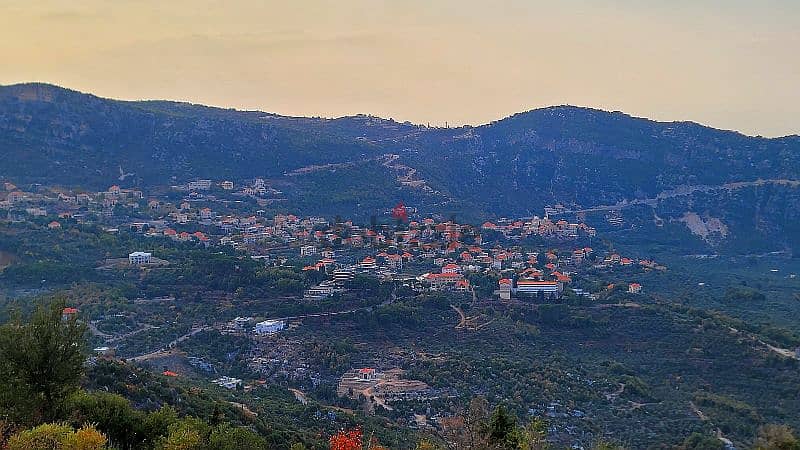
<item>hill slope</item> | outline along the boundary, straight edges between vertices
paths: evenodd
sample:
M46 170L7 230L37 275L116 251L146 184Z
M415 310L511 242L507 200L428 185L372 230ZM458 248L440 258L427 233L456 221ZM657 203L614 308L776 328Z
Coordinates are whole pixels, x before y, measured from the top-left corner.
M630 223L645 227L648 221L685 223L688 217L723 221L731 235L701 236L712 245L740 234L758 238L751 248L797 249L799 231L792 228L800 210L797 184L785 183L800 178L800 136L768 139L713 129L692 123L661 123L617 113L574 107L554 107L526 112L483 126L452 129L429 128L366 116L331 119L285 117L256 111L239 111L162 101L129 102L104 99L49 85L24 84L0 87L0 174L16 182L41 182L100 189L118 181L119 173L134 173L123 184L143 186L164 185L200 177L241 181L263 176L285 193L296 212L350 215L363 218L402 199L426 212L461 215L476 220L486 217L540 214L543 206L561 203L574 210L641 202L645 210L624 208ZM772 180L757 186L745 184L727 190L725 183L752 182L759 179ZM690 193L663 197L665 192L682 192L687 189Z

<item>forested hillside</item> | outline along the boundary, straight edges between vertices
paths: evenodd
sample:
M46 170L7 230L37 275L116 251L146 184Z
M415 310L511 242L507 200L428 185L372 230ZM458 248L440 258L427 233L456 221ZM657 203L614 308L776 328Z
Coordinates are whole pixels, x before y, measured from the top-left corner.
M254 111L239 111L162 101L128 102L104 99L49 85L25 84L0 88L0 175L16 183L53 183L97 189L114 184L143 188L165 186L197 178L243 181L261 177L284 196L289 212L367 217L402 200L426 213L454 214L476 221L492 217L542 214L543 206L561 204L571 211L597 210L601 214L615 208L631 216L627 205L641 203L646 210L632 213L631 221L682 223L684 234L699 233L686 221L697 216L703 221L720 220L730 234L702 238L712 246L728 241L727 248L798 250L798 231L789 224L798 223L800 207L800 136L768 139L713 129L693 123L662 123L611 112L573 107L553 107L521 113L487 125L449 129L425 127L367 116L332 119L286 117Z

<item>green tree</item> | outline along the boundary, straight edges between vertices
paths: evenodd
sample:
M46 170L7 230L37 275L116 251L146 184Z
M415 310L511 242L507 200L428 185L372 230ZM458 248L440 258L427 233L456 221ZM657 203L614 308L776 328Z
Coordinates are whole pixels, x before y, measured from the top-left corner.
M118 395L108 393L79 391L71 397L67 403L68 409L72 411L70 420L75 424L90 423L94 424L107 435L114 446L124 450L129 449L143 441L143 434L142 426L145 414L134 409L126 399Z
M29 322L24 323L19 316L0 328L0 407L8 417L20 423L34 424L55 420L69 395L77 389L83 372L85 326L74 318L62 319L63 300L56 300L45 306L37 307Z
M755 442L754 448L758 450L800 450L800 441L795 437L792 429L785 425L779 425L769 424L759 428L757 438Z
M493 412L490 418L488 432L489 441L492 445L500 448L513 449L518 448L519 440L519 436L516 430L516 418L506 410L504 406L500 404Z
M267 449L268 445L266 441L255 433L248 429L239 427L234 427L227 424L223 424L213 430L210 436L207 448L210 450L260 450Z
M680 448L687 450L721 450L724 448L724 444L717 437L696 432L688 436Z
M185 419L170 426L168 435L160 438L155 447L158 450L204 450L204 427L195 421Z
M517 427L514 432L515 436L513 440L517 443L517 448L521 450L543 450L549 448L549 445L547 441L547 425L544 420L537 418L530 422L526 427Z

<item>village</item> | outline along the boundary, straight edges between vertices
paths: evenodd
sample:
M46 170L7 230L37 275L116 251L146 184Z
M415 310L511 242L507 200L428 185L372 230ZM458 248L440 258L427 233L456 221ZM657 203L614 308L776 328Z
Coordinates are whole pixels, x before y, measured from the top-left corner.
M312 303L333 300L347 292L356 277L367 277L422 293L449 292L483 301L536 303L557 301L566 295L582 297L591 302L599 293L574 284L575 276L588 269L626 270L634 276L640 271L667 270L664 266L648 259L636 259L611 251L597 251L590 246L597 233L590 225L549 218L560 209L548 206L543 216L514 219L498 219L475 225L421 216L401 203L383 213L390 219L364 226L348 220L337 220L280 213L269 216L264 209L251 210L224 199L227 194L260 199L275 193L260 179L236 192L231 181L196 180L170 189L170 194L180 193L176 202L113 185L105 191L77 193L40 187L36 192L25 192L8 182L0 199L0 207L7 210L10 221L38 221L55 232L73 224L102 224L107 233L132 233L147 238L160 238L208 248L227 246L269 266L281 266L290 262L300 263L301 271L317 274L318 283L306 288L301 301ZM248 356L249 368L263 378L298 384L319 384L319 376L297 350L297 343L279 336L288 328L300 325L302 317L244 317L213 325L220 333L248 337L257 344ZM437 398L443 394L420 381L404 379L402 370L387 360L382 367L352 367L339 378L336 394L359 403L372 414L377 406L391 411L393 402ZM136 251L106 260L99 269L152 268L170 265L145 246ZM191 354L187 359L193 370L213 378L212 383L228 389L252 389L259 386L218 372L213 364ZM466 316L458 306L452 307L461 317L455 329L477 329L476 318ZM141 357L139 361L170 359L170 347ZM623 287L629 294L639 294L643 288L634 277ZM179 376L181 371L173 366L163 370L163 376ZM113 348L105 346L94 349L98 355L113 355ZM356 310L344 310L326 314L348 314ZM69 307L65 314L77 314L79 310ZM163 302L159 298L140 302Z
M308 289L305 296L309 299L323 299L342 291L344 283L361 274L405 283L417 290L473 292L468 275L472 273L492 273L500 277L497 285L492 287L499 299L509 300L513 297L560 298L567 286L580 295L593 295L572 285L571 274L586 266L599 267L638 265L648 269L665 269L649 259L634 260L614 252L600 255L587 245L565 250L570 242L591 242L597 231L587 224L551 219L548 214L558 213L562 206L546 207L544 216L488 221L478 226L425 217L414 218L403 204L384 213L392 216L388 224L361 226L348 220L330 221L322 217L300 217L290 214L277 214L268 218L264 209L230 208L230 201L222 200L225 194L255 198L258 205L270 203L262 197L279 193L259 178L236 191L232 181L195 180L170 188L183 197L175 203L153 196L145 196L142 191L111 186L106 191L78 193L41 187L35 192L25 192L6 181L0 203L12 222L38 217L54 217L46 226L60 230L64 221L108 224L106 231L129 230L147 237L159 237L206 246L230 246L268 264L280 264L292 258L309 262L303 269L323 272L329 278ZM167 263L144 249L127 255L130 264L139 265ZM523 243L530 238L537 238L553 244L553 250L523 252ZM631 279L628 287L631 293L639 293L642 285Z

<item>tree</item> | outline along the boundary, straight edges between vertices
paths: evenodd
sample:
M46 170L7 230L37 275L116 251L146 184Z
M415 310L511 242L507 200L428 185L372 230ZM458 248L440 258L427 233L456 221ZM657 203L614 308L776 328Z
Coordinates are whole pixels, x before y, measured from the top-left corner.
M439 447L435 444L429 440L425 439L424 439L419 442L418 443L415 449L416 450L437 450L441 447Z
M153 411L146 415L141 425L142 442L149 444L148 448L159 438L168 434L170 427L178 421L177 412L170 406L162 406L159 410Z
M724 444L717 437L707 434L695 432L688 437L680 447L681 449L690 450L721 450L724 448Z
M62 320L63 300L56 300L45 306L38 307L27 324L18 317L0 328L0 409L5 410L8 417L20 423L34 424L55 420L68 396L77 389L83 372L85 326L77 321L75 317Z
M549 448L549 445L547 441L547 425L544 420L537 418L529 423L526 427L517 427L514 432L515 436L514 439L517 443L517 447L521 450L543 450Z
M489 412L489 405L485 398L480 396L475 396L470 402L460 415L445 421L447 425L443 426L442 435L449 448L456 450L479 449L488 449L489 445L486 432L488 426Z
M508 412L504 406L500 405L492 413L489 423L489 441L492 445L500 448L515 449L518 447L519 437L516 432L516 418Z
M618 445L607 441L599 441L592 446L592 450L624 450L624 447ZM714 439L716 440L721 443L718 439Z
M210 450L263 450L268 448L268 444L264 439L248 429L224 424L214 429L209 438L207 449Z
M754 448L758 450L800 450L800 441L795 437L791 428L785 425L779 425L769 424L759 428L757 438L755 442Z
M92 427L82 427L76 431L67 425L53 424L44 424L31 429L23 431L11 437L6 446L6 450L24 450L41 449L64 450L103 450L107 448L105 445L107 441L105 436Z
M201 428L191 420L184 420L171 426L168 435L160 439L156 445L157 450L204 450L204 441Z
M145 414L134 409L126 399L118 395L108 393L79 391L71 397L67 403L68 409L72 411L71 420L73 424L91 423L95 425L107 435L114 446L123 449L130 449L144 439L142 425L145 420Z
M342 430L330 437L329 442L330 450L361 450L363 446L363 434L361 429L359 427L349 430Z

